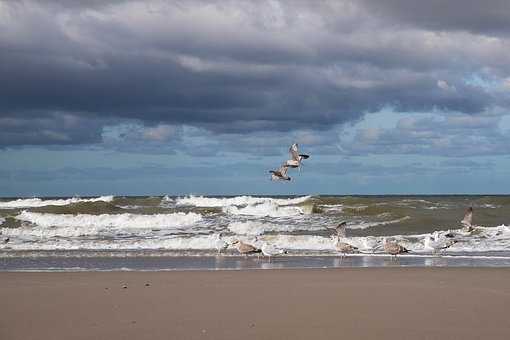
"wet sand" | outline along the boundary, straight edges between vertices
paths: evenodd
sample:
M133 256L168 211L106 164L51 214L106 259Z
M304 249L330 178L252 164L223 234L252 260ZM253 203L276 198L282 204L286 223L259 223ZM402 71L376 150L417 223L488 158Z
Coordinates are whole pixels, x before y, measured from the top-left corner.
M510 325L508 314L510 307L510 268L354 268L350 269L322 269L227 271L123 272L39 273L0 273L0 339L110 339L382 339L510 339Z

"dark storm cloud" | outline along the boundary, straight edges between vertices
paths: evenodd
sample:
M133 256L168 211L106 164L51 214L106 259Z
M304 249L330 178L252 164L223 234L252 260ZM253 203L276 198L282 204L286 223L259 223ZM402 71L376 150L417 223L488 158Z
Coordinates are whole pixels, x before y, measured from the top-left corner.
M77 115L65 114L58 112L48 114L48 113L35 112L23 117L15 116L8 116L0 117L0 146L5 145L12 145L10 146L31 144L50 145L83 144L89 144L101 142L101 136L100 129L102 125L100 121L86 119Z
M396 22L441 31L460 30L491 35L494 34L510 34L510 3L506 0L490 0L486 1L470 0L430 0L426 1L414 0L361 0L367 8L372 11L376 15L381 15L388 19L392 19Z
M507 62L508 40L489 40L476 34L497 31L499 17L504 10L494 16L494 28L483 28L468 14L449 26L443 23L451 10L438 10L435 2L422 11L424 18L420 19L395 10L397 2L304 2L284 1L251 2L247 1L215 2L190 1L161 2L113 1L108 2L54 1L0 2L0 81L8 86L0 87L0 115L12 123L1 125L10 134L0 139L0 145L21 144L72 144L97 142L105 124L114 119L119 122L136 120L150 127L161 124L197 126L218 134L250 133L259 131L326 130L335 125L360 119L366 112L375 112L389 106L400 112L436 110L477 114L492 106L506 104L501 98L478 84L466 84L465 77L479 73L498 81L510 70ZM83 124L61 127L55 111L78 117ZM438 26L426 25L428 12L439 12ZM491 20L491 12L482 11L482 22ZM455 32L461 28L469 34Z

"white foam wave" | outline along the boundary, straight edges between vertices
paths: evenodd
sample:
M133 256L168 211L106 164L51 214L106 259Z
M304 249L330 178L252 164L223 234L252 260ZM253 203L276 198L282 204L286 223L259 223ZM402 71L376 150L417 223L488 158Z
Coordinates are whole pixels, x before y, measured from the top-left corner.
M342 212L344 207L344 205L342 204L322 204L324 205L319 205L319 208L323 209L326 211L331 211Z
M479 206L480 208L497 209L502 207L501 205L489 204L483 204Z
M99 240L50 238L45 243L34 242L20 243L15 240L9 244L9 248L13 250L213 250L216 240L215 235L204 235L206 236L184 237L165 237L136 239L119 239L114 242L106 240ZM5 245L0 244L0 249L5 248Z
M175 235L169 236L158 236L138 238L100 239L95 240L79 238L45 238L43 243L32 239L25 243L21 238L11 237L11 242L6 245L0 243L0 249L7 247L16 250L71 250L78 249L101 250L152 250L156 249L167 250L208 250L215 251L217 243L217 234L199 235L188 237ZM336 254L333 238L316 235L301 235L267 234L262 235L258 232L251 232L247 225L234 225L232 229L238 228L244 234L226 236L221 239L230 244L237 238L259 247L266 243L281 249L288 250L298 253L316 252ZM446 254L458 254L462 256L472 254L481 254L488 252L510 251L510 227L502 225L490 228L479 227L478 234L456 238L457 242L446 250ZM417 235L398 235L390 237L407 248L415 255L431 254L430 249L425 248L425 238L433 234ZM370 237L352 237L340 239L364 251L368 238L375 246L365 252L372 254L384 254L382 247L383 237L368 236ZM6 235L19 236L15 233L18 229L21 236L37 236L34 234L22 234L22 229L27 233L29 228L20 228L16 229L2 228ZM271 224L257 226L264 230L271 229ZM445 237L446 231L436 233L437 238ZM234 251L234 247L230 246L230 250ZM248 227L248 232L242 229ZM51 235L47 233L42 236Z
M307 209L301 207L293 206L281 206L274 202L268 201L258 204L251 204L245 207L240 208L236 206L228 206L223 208L223 212L234 215L243 215L263 217L289 217L302 215L311 213L311 208L310 211L306 211Z
M13 200L15 201L0 202L0 209L26 208L40 207L53 205L54 206L62 206L71 204L75 203L88 202L96 202L100 201L105 202L110 202L114 200L114 196L102 196L100 197L87 199L83 199L75 197L67 199L60 199L50 200L52 199L44 200L39 198L21 199Z
M386 225L398 223L406 220L410 219L410 216L405 216L403 217L398 219L382 221L372 222L363 221L352 224L348 224L348 228L353 229L365 229L377 226L381 226Z
M0 217L0 225L1 225L6 221L5 218Z
M201 207L217 207L240 206L254 205L269 202L271 202L281 206L300 204L308 200L312 196L306 196L294 198L280 199L265 197L240 196L225 198L219 198L189 195L189 196L181 198L177 198L176 203L178 205L185 205Z
M196 213L181 213L183 212L168 214L140 215L127 213L123 214L105 214L99 215L79 214L75 215L67 214L60 214L38 213L24 211L15 217L19 220L32 223L40 227L63 227L86 228L104 228L108 227L129 228L167 228L187 226L191 225L201 220L202 216Z
M311 235L267 235L260 238L258 242L267 242L281 249L287 250L302 251L334 251L334 244L331 238L327 237Z
M228 229L232 232L239 235L249 235L256 236L261 235L267 232L290 232L296 230L296 227L266 223L255 221L246 221L244 222L234 222L229 224Z

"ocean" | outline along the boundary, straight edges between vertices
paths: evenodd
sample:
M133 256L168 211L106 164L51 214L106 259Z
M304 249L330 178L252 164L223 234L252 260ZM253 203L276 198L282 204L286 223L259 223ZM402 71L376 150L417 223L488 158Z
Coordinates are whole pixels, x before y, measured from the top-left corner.
M0 198L0 270L144 270L278 268L311 267L430 266L510 266L510 196L318 196L195 196L121 197L107 196L84 198ZM288 253L270 260L256 255L242 258L231 244L235 239L261 247L265 244L284 250ZM358 253L342 257L335 249L332 228L342 222L347 222L346 233L342 240L358 248ZM384 238L392 239L408 249L410 253L393 258L384 252L382 245ZM425 240L429 237L446 241L451 235L456 242L445 250L431 249ZM461 221L468 206L473 208L473 230L469 232L462 229Z

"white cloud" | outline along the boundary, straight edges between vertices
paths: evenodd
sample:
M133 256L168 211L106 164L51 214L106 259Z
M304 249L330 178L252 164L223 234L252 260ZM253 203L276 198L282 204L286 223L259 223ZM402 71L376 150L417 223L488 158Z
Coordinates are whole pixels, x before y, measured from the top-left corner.
M169 125L162 124L155 127L148 127L144 129L142 135L144 139L152 141L164 142L169 140L176 136L180 131L177 127Z
M438 80L437 82L437 86L443 90L447 91L451 91L455 92L456 90L455 86L450 85L447 81L443 80Z

